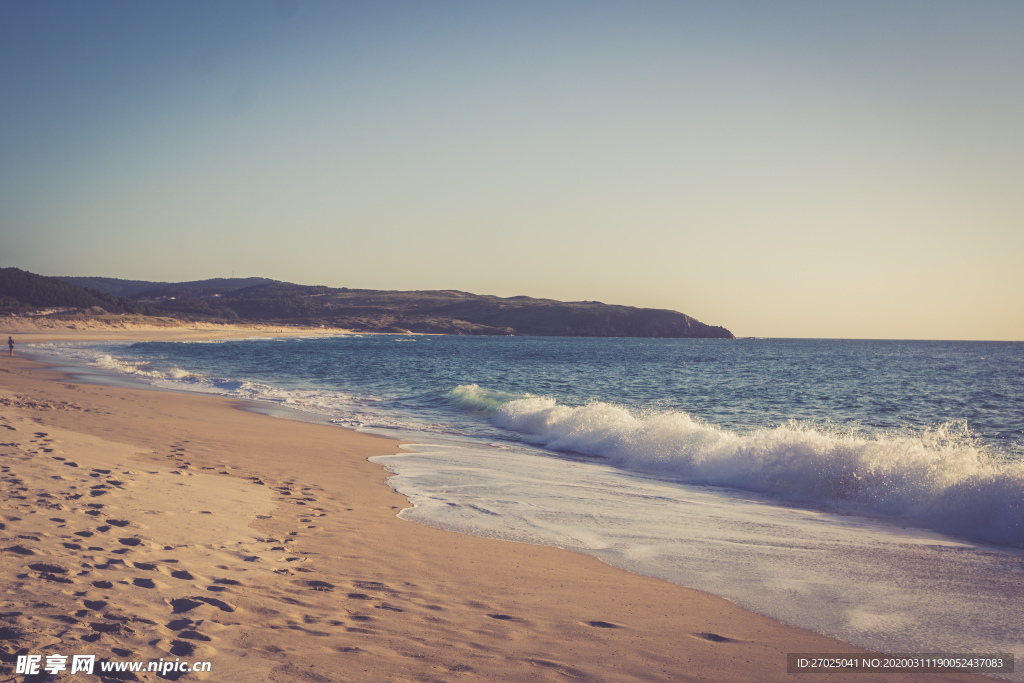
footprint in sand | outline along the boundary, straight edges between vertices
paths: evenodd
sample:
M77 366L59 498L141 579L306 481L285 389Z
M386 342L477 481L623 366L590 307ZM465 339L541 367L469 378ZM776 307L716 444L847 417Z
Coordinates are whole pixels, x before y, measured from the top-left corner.
M597 620L585 622L588 625L593 627L610 629L619 628L619 626L613 623Z
M172 608L172 613L177 614L188 612L203 604L202 602L187 598L178 598L169 601Z
M43 563L29 564L30 569L39 573L38 578L47 581L56 583L73 584L73 580L64 576L68 571L60 566Z
M28 556L38 554L32 550L21 545L16 545L6 548L1 549L5 552L9 552L18 555L24 556Z
M183 630L178 633L178 637L185 639L204 642L211 642L211 637L194 630Z
M306 582L308 586L314 590L324 592L330 592L334 590L334 585L330 583L323 581L315 580L311 580Z
M225 612L234 612L236 608L228 603L217 599L200 596L173 599L170 602L173 614L179 614L187 612L200 606L205 603Z
M195 622L187 617L170 621L164 626L173 631L179 631L187 628L193 625L198 625L203 622Z
M568 678L586 678L586 675L581 671L568 666L546 660L536 659L528 659L526 661L536 666L555 670L562 675Z
M197 596L196 599L215 607L224 612L235 612L236 607L224 601L218 599L199 596Z
M104 564L95 564L94 566L96 569L103 570L109 569L111 566L116 564L125 565L124 561L120 559L110 559Z

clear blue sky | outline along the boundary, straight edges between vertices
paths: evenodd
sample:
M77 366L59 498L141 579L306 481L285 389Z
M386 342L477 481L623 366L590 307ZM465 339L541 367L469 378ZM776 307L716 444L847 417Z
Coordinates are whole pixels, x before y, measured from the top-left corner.
M841 2L537 2L87 1L0 1L0 263L50 275L87 275L171 281L230 276L262 276L308 284L390 289L451 288L505 296L526 295L676 309L743 335L1024 340L1024 2L857 1Z

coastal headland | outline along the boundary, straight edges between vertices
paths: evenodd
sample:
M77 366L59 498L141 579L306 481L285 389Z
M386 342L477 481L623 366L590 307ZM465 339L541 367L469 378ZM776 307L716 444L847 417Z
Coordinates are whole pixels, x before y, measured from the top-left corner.
M523 296L501 297L451 290L415 291L370 290L300 285L261 278L219 279L177 283L164 283L88 277L45 277L15 268L0 268L0 312L67 322L94 320L114 324L129 321L168 324L194 322L347 329L359 332L512 336L516 335L594 337L734 338L725 327L708 325L677 311L606 304L594 301L567 302ZM40 308L48 309L45 316L38 315Z
M395 516L409 502L386 485L387 472L366 458L396 452L399 442L330 426L291 421L246 411L243 403L225 398L81 383L18 354L0 357L0 681L26 680L13 672L17 655L92 654L101 660L210 662L210 672L179 674L181 680L247 681L562 680L613 681L914 681L915 674L786 674L786 653L864 652L845 643L754 615L723 599L610 567L594 558L556 549L461 535L404 521ZM281 334L273 330L221 329L38 331L15 342L101 338L144 339ZM978 675L926 675L929 681L991 680ZM158 680L153 673L119 674L117 680Z

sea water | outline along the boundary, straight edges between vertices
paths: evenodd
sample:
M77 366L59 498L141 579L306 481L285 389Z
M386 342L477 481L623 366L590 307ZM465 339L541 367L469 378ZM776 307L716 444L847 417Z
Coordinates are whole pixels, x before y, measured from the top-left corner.
M622 568L713 593L776 619L886 652L1014 652L1024 634L1024 412L1024 343L815 340L702 340L354 335L350 336L196 342L36 345L37 352L141 378L159 387L216 393L302 411L333 423L412 441L400 454L372 459L395 474L390 483L413 503L400 517L446 529L585 552Z

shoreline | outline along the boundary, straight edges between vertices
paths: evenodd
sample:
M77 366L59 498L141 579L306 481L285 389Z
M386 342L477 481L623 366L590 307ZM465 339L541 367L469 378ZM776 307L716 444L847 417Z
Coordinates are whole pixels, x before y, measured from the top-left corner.
M5 535L32 535L46 558L16 557L12 565L50 563L91 581L103 565L124 580L81 596L34 574L3 576L8 591L14 586L58 588L50 602L62 603L62 614L75 614L83 604L125 605L121 611L149 621L133 626L138 639L102 631L94 649L109 656L112 647L161 657L194 646L193 655L210 647L215 680L288 680L417 679L556 680L571 677L599 680L787 680L786 652L860 652L864 650L748 612L723 599L611 567L595 558L562 550L463 535L401 520L394 515L409 502L385 483L390 473L365 458L395 453L398 442L340 428L273 418L239 408L242 402L220 397L74 383L52 371L29 374L46 366L17 357L0 364L2 395L0 411L17 436L18 477L29 482L28 462L68 471L56 457L75 459L77 475L91 457L99 462L119 449L135 449L121 460L145 463L147 472L122 476L132 480L81 505L55 491L53 482L37 476L35 483L53 504L64 506L65 532L44 521L27 534L16 532L29 515L10 513ZM247 524L229 509L176 510L174 499L127 520L144 542L117 556L108 542L91 551L69 549L61 543L71 533L72 517L88 523L88 505L142 506L134 492L154 492L173 477L186 481L206 507L215 508L216 496L200 495L205 489L236 491ZM830 674L828 680L921 680L913 674ZM199 603L185 614L195 628L167 629L176 622L172 604L183 599ZM29 647L83 651L74 626L56 643ZM182 539L173 519L207 514L189 527L196 538ZM229 534L221 539L202 522L227 517ZM929 680L992 680L973 674L929 675ZM112 559L140 557L146 561L110 569ZM232 612L196 599L197 595L231 603ZM18 599L5 596L1 612L17 611ZM156 590L136 590L148 574ZM171 527L151 523L154 518L171 516ZM183 571L195 580L184 584L172 574ZM165 558L168 545L179 555ZM207 637L190 639L182 630ZM210 615L195 620L195 609Z
M319 327L297 327L263 324L182 323L164 325L126 320L115 323L87 318L76 320L23 317L7 315L0 317L0 335L18 335L15 345L67 341L95 342L110 341L194 341L222 339L285 336L301 337L310 336L333 336L347 334L357 334L348 329Z

